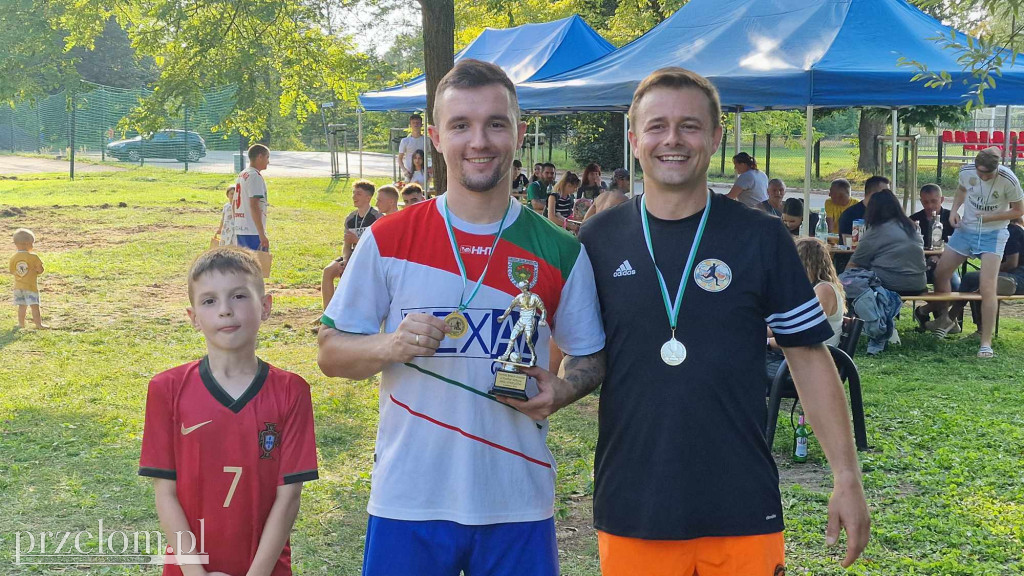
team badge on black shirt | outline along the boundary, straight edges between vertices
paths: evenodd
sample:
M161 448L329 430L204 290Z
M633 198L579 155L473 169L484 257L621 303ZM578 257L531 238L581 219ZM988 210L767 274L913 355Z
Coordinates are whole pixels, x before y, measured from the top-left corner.
M722 291L729 286L732 280L732 273L730 267L719 259L704 259L694 268L694 280L703 290L714 293Z

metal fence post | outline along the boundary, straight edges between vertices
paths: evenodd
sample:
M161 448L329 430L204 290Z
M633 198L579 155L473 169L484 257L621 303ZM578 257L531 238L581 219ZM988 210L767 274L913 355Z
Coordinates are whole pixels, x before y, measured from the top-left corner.
M771 150L771 132L766 135L766 148L765 169L765 173L770 179L770 172Z
M937 135L937 166L936 181L941 183L942 175L943 156L944 150L944 142L941 135Z
M75 151L76 113L76 92L72 88L70 99L71 107L69 139L70 149L70 179L74 181L75 157Z
M813 155L814 153L815 174L815 178L820 180L820 166L821 162L820 153L820 149L821 139L814 141Z
M1011 148L1012 152L1011 157L1011 170L1015 172L1016 168L1019 146L1020 143L1016 133L1011 133L1011 137L1012 143Z
M756 152L756 144L757 134L753 132L752 139L752 149L751 156L755 158L756 158L757 153Z
M728 129L725 127L723 127L722 139L721 148L721 162L720 175L725 176L725 163Z
M185 162L184 161L185 169L186 174L189 168L189 156L190 152L189 139L188 116L188 108L186 105L184 108L184 126Z

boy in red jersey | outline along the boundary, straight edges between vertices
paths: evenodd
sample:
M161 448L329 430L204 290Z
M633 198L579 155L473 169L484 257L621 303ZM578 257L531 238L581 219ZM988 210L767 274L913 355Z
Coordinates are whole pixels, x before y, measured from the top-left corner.
M231 246L208 251L195 260L188 275L189 317L194 327L203 333L208 349L207 356L156 375L149 384L139 475L153 478L157 512L170 547L180 546L164 567L163 576L287 576L292 574L288 536L298 512L302 483L318 478L310 387L301 377L266 364L254 354L258 329L271 313L272 296L265 294L260 265L251 252ZM190 531L195 537L194 549L189 538L175 535ZM196 555L209 555L204 565Z

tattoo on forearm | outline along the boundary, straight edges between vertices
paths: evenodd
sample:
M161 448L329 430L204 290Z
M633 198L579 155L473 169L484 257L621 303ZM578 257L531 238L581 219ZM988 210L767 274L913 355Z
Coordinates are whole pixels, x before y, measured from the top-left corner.
M606 354L603 350L586 356L566 356L561 364L559 377L570 383L573 393L573 401L577 400L593 391L603 382L606 371Z

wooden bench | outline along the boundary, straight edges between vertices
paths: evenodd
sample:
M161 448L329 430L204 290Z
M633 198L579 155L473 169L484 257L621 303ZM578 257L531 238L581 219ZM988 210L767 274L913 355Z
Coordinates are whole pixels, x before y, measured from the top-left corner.
M981 301L982 297L980 293L974 292L959 292L937 293L931 292L923 294L900 296L901 300L905 302L911 302L912 307L915 307L917 301L926 302L945 302L968 301ZM1024 295L1001 295L997 297L997 315L993 333L998 334L999 324L999 318L1001 314L1001 305L1003 301L1024 300Z

